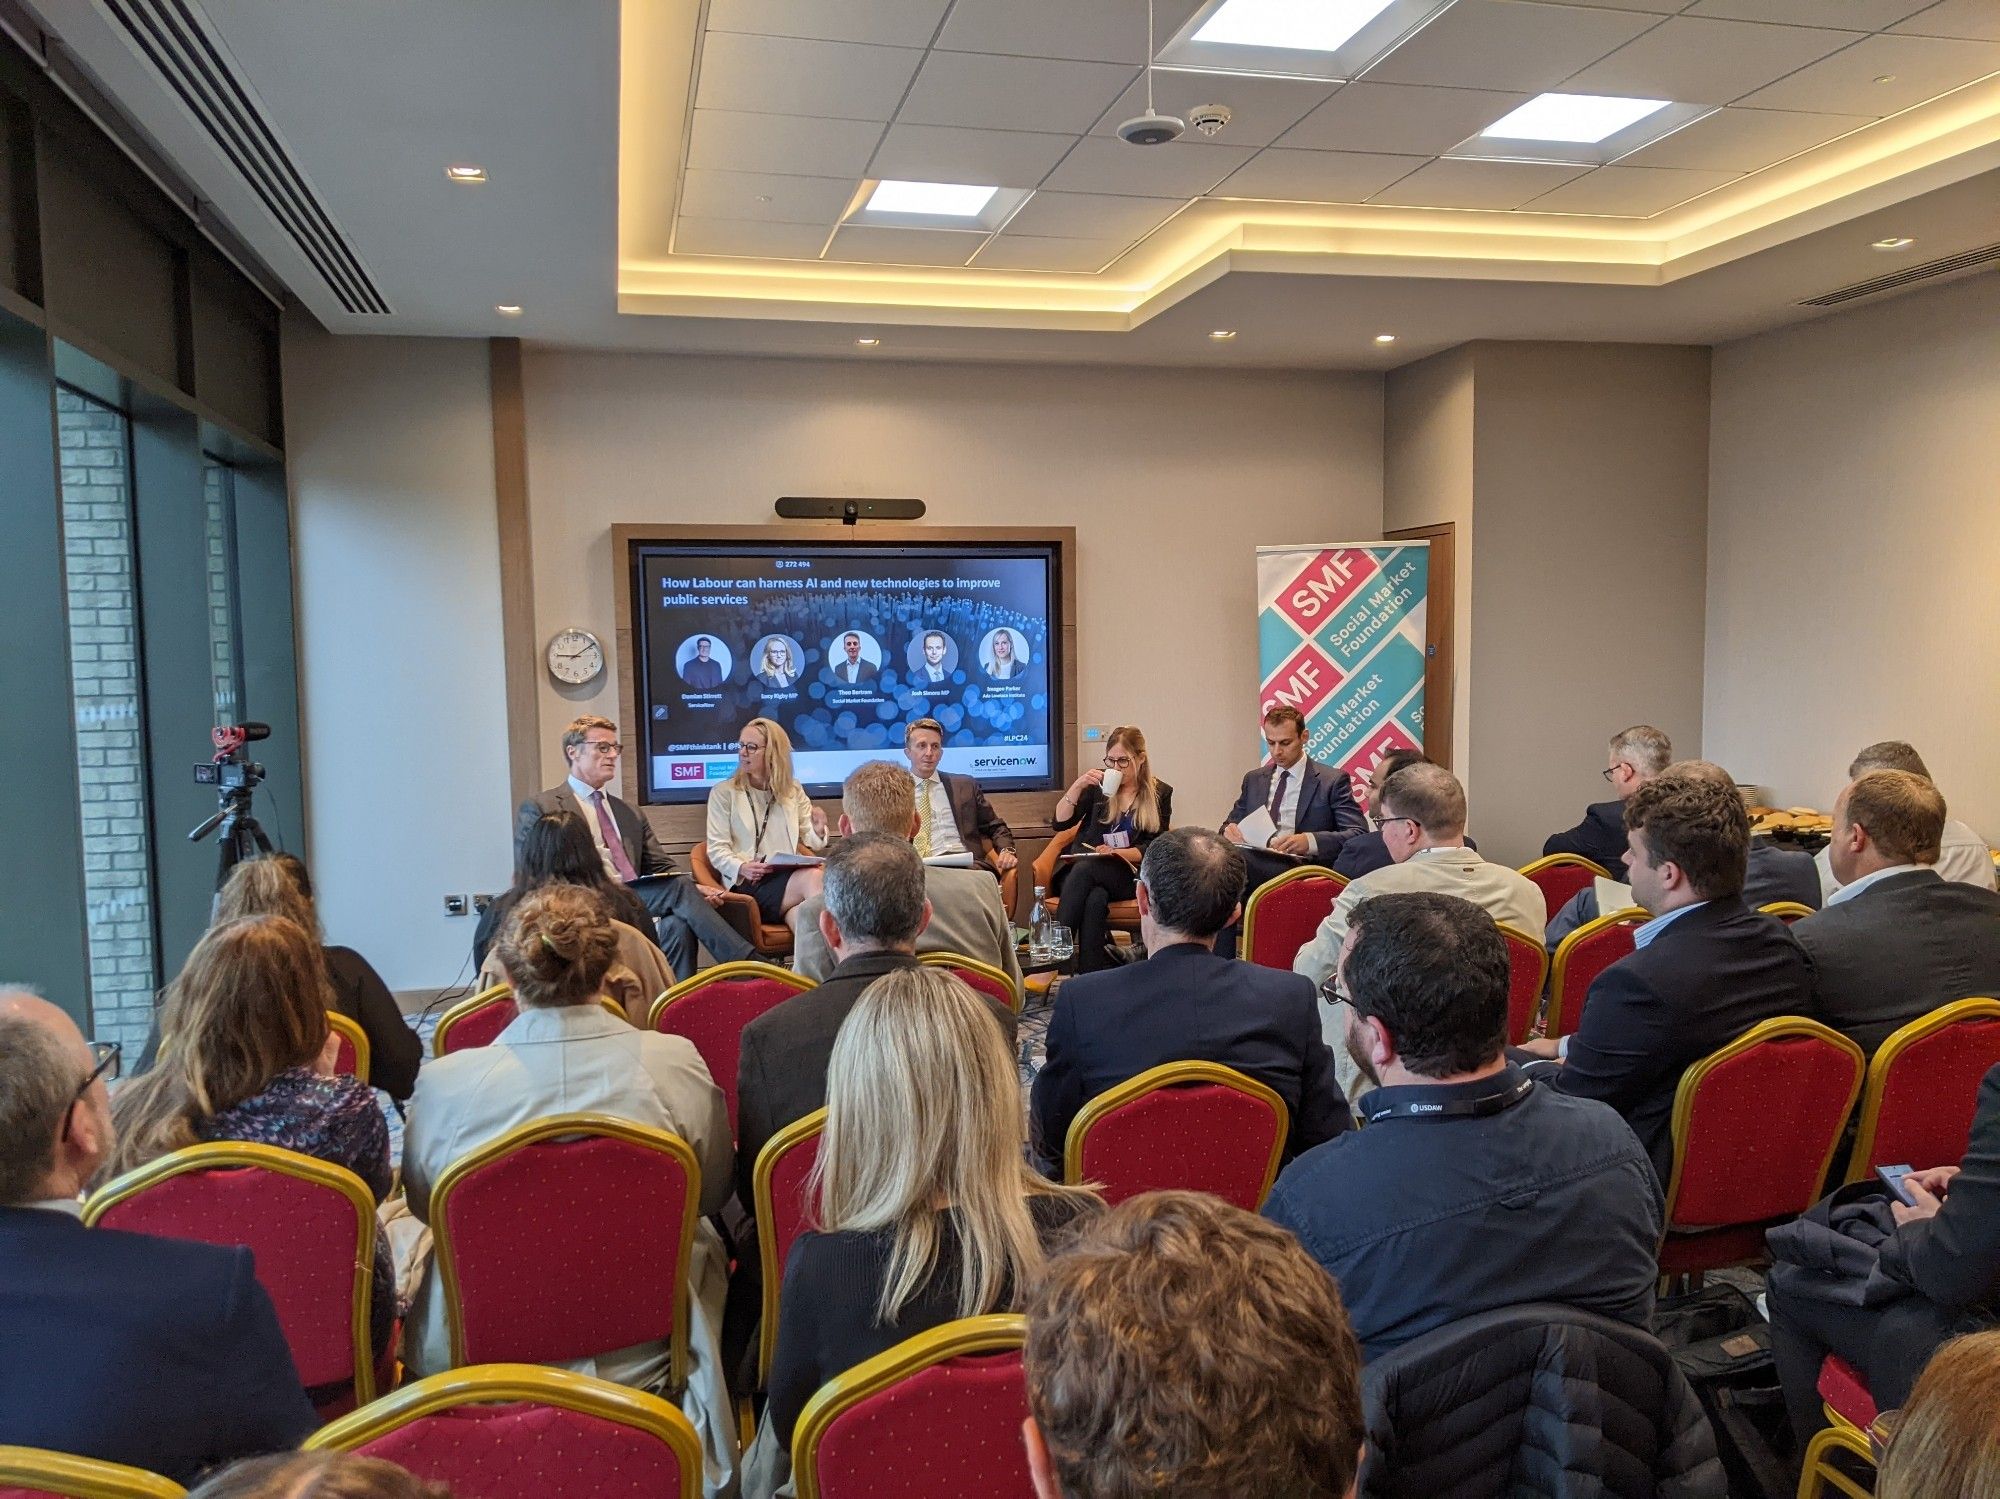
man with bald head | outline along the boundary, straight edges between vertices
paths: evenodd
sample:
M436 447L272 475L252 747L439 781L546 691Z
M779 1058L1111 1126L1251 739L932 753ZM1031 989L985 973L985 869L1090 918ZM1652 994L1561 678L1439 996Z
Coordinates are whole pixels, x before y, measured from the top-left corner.
M0 1351L0 1444L36 1447L135 1466L188 1485L209 1465L294 1446L320 1424L304 1392L271 1302L255 1276L251 1252L82 1226L78 1199L116 1138L105 1080L116 1073L117 1048L87 1043L67 1013L24 988L0 985Z

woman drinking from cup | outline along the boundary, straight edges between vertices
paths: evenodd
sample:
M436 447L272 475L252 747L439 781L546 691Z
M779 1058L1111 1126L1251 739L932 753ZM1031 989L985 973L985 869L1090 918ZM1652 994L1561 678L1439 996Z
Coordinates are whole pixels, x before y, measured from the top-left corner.
M1109 967L1117 958L1108 949L1110 904L1135 898L1137 867L1148 843L1171 826L1171 786L1153 777L1142 731L1134 726L1115 727L1107 742L1102 766L1082 773L1055 806L1054 830L1079 828L1070 852L1102 855L1075 859L1058 870L1052 886L1059 899L1057 919L1077 933L1077 969L1083 973Z

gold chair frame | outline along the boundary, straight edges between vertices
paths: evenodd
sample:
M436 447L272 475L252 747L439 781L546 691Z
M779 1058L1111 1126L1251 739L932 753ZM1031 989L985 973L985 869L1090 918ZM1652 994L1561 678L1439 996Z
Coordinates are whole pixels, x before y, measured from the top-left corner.
M369 1040L364 1030L356 1021L338 1012L329 1010L327 1014L328 1029L344 1036L354 1051L355 1059L354 1077L365 1085L369 1084L372 1053Z
M924 966L946 968L962 968L999 982L1008 991L1010 1005L1015 1014L1021 1014L1025 1001L1022 987L1004 970L994 965L959 953L947 951L936 951L918 954L918 962Z
M1251 961L1257 914L1267 894L1282 886L1310 879L1324 879L1333 882L1336 901L1349 882L1346 878L1323 866L1305 864L1284 871L1251 892L1244 906L1238 945L1239 956L1245 961Z
M1855 1139L1844 1180L1851 1183L1873 1175L1868 1163L1873 1151L1886 1090L1895 1062L1914 1045L1957 1024L1971 1020L2000 1019L2000 998L1970 997L1944 1005L1899 1028L1884 1040L1869 1061ZM1954 1162L1930 1162L1924 1166L1958 1164Z
M19 1487L72 1499L182 1499L187 1490L163 1476L121 1464L25 1446L0 1445L0 1488Z
M816 987L813 981L789 969L762 960L748 959L717 964L673 985L654 1000L648 1015L648 1028L657 1031L662 1017L670 1006L703 988L718 982L750 978L763 978L778 982L800 993Z
M1549 998L1544 1020L1545 1033L1554 1037L1562 1034L1559 1028L1563 1012L1563 997L1568 970L1575 949L1584 938L1616 925L1637 920L1642 922L1651 919L1650 913L1637 906L1628 906L1596 918L1575 929L1561 939L1550 963L1549 976Z
M756 1219L762 1273L761 1308L757 1371L759 1387L765 1383L775 1352L783 1266L778 1263L772 1179L779 1159L789 1150L824 1132L828 1111L823 1107L789 1124L770 1137L759 1152L753 1168L753 1207Z
M1110 1113L1143 1096L1172 1087L1196 1084L1212 1084L1224 1086L1266 1105L1277 1123L1258 1195L1259 1205L1267 1198L1277 1175L1283 1149L1289 1135L1289 1109L1281 1097L1268 1086L1232 1068L1212 1062L1188 1060L1156 1066L1090 1099L1071 1121L1064 1141L1064 1182L1083 1185L1082 1161L1087 1132Z

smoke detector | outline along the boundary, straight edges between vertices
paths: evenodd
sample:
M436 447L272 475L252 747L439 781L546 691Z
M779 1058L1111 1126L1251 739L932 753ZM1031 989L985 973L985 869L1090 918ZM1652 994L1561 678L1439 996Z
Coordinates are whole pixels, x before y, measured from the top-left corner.
M1232 114L1227 106L1218 104L1197 106L1189 111L1187 123L1207 137L1213 137L1229 124Z

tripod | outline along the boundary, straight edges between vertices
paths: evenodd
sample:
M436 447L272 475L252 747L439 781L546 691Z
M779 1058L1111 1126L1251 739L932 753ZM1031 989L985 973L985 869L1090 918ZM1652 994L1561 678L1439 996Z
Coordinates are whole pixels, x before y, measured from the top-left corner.
M246 785L226 789L221 793L219 810L187 835L189 841L197 842L219 828L217 890L221 889L236 864L272 852L273 846L251 811L251 788Z

